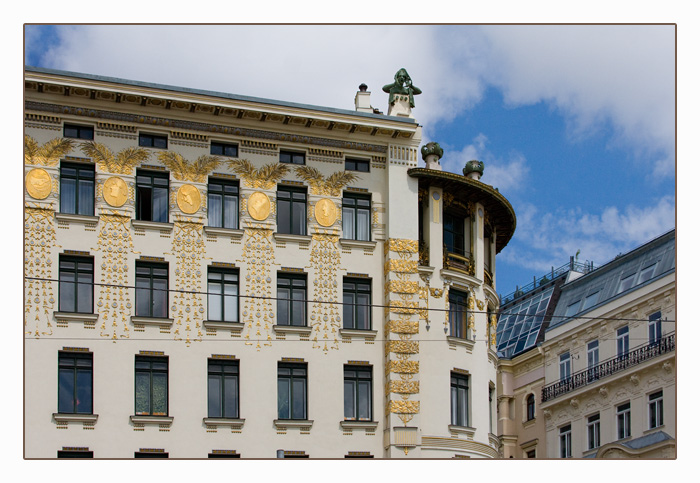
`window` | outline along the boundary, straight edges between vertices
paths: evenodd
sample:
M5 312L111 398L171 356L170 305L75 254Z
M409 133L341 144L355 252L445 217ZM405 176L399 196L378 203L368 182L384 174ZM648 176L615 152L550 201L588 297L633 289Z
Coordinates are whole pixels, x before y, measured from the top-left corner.
M64 124L63 136L69 138L74 138L86 140L90 140L94 139L94 127L90 126L82 126L78 125Z
M307 369L306 364L278 363L278 419L288 419L307 420Z
M649 429L653 429L659 427L663 425L663 391L658 391L649 395Z
M468 334L467 325L467 304L468 294L460 291L451 289L448 296L449 306L449 314L448 318L449 324L449 335L453 337L462 338L467 338Z
M452 372L451 375L451 425L469 427L469 375Z
M372 421L372 370L371 366L360 366L344 365L344 420L367 421Z
M618 357L624 357L628 355L629 349L629 326L625 326L617 330L617 353Z
M589 381L596 380L599 376L598 372L599 370L598 366L599 362L599 343L597 339L588 343L587 348L588 377Z
M139 133L139 146L143 147L147 147L163 149L167 149L168 145L168 139L167 135L157 135L153 134Z
M584 300L584 301L583 305L581 309L582 311L594 306L597 303L600 292L599 291L594 293L587 296Z
M222 268L210 267L208 273L207 297L208 315L208 320L212 321L231 322L239 322L239 316L238 301L239 303L238 290L239 278L237 270Z
M536 457L536 450L532 449L534 450L531 450L527 451L526 456L526 458L531 459L535 459Z
M93 259L89 257L78 257L59 255L59 311L73 313L93 313Z
M565 317L571 317L577 313L578 313L580 304L580 300L576 300L578 301L572 303L568 305L565 313Z
M210 179L208 186L208 224L212 227L217 227L237 229L239 224L238 222L239 200L239 187L237 182L214 179Z
M67 414L93 414L93 353L81 352L58 352L58 413Z
M566 353L561 354L559 363L560 373L560 380L563 381L568 380L571 376L572 369L571 364L571 358L569 352L564 352Z
M306 274L297 274L279 273L277 280L277 325L300 326L306 326Z
M139 459L143 458L144 459L165 459L169 458L169 453L164 452L162 451L140 451L134 453L134 458Z
M535 398L534 394L530 394L527 396L526 403L526 420L529 421L535 419Z
M631 288L634 280L635 274L633 274L621 279L620 282L618 289L618 293L621 293Z
M159 222L168 222L168 203L169 177L168 173L160 173L137 170L136 183L137 187L136 204L136 220Z
M93 458L93 452L88 450L58 450L57 453L57 458L62 459L64 458L69 459L77 459L84 458L88 459Z
M167 318L168 314L168 265L161 263L152 263L136 262L136 288L135 292L136 306L136 316L144 317Z
M640 284L647 281L647 280L651 279L654 273L654 270L657 264L655 263L651 265L644 268L640 271L639 280L638 278L637 284Z
M345 171L351 171L370 172L370 164L369 160L356 159L346 158L345 163Z
M569 424L560 428L560 458L572 458L572 448L571 425Z
M283 186L278 188L277 195L277 229L279 233L287 234L306 235L306 190L297 188Z
M168 412L168 358L159 356L147 356L137 355L135 358L135 415L149 415L153 416L160 415L167 416Z
M279 160L280 163L294 164L303 165L305 164L305 154L296 152L284 151L280 151L280 155Z
M60 172L60 213L94 216L95 192L95 171L94 166L90 165L61 163Z
M600 413L588 417L587 422L588 444L588 450L600 447Z
M234 144L212 141L210 148L210 155L218 155L230 157L238 157L238 145Z
M463 256L465 255L465 241L464 218L448 213L444 213L443 234L443 242L448 253L454 253Z
M491 273L492 257L492 232L491 228L485 225L484 230L484 269Z
M217 459L215 458L228 459L236 459L240 458L240 454L239 454L234 451L214 450L214 452L208 454L208 458Z
M371 196L368 196L344 193L342 203L342 212L343 238L347 239L363 241L370 241L371 235Z
M208 418L224 418L237 419L239 416L239 362L236 360L214 359L208 359Z
M343 281L343 327L347 329L367 330L371 330L371 280L367 279L359 279L345 278Z
M661 313L662 312L658 311L649 316L648 328L649 338L649 344L657 344L660 342L662 334L661 327Z
M631 434L631 425L630 421L631 417L631 407L629 402L617 407L617 423L618 439L623 439L629 437Z

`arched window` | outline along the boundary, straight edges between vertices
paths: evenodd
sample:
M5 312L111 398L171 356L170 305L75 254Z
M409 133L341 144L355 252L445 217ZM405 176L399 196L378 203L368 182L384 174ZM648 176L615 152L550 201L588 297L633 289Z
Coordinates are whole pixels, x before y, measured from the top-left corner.
M527 421L529 421L535 419L535 398L534 394L529 394L526 401L526 407Z

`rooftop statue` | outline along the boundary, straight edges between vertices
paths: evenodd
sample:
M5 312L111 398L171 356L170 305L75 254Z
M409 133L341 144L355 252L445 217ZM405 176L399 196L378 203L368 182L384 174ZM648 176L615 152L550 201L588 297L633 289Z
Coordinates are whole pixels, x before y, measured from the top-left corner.
M395 81L391 84L385 85L382 90L390 94L389 101L389 105L393 104L395 95L409 95L409 103L411 108L415 107L414 102L414 96L422 93L421 89L413 85L411 78L405 69L401 68L394 76Z

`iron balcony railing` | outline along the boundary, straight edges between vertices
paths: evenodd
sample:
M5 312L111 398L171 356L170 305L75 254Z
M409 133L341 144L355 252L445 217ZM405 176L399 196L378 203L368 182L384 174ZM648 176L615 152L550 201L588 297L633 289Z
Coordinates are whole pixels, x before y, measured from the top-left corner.
M500 296L500 301L501 305L507 304L533 290L571 271L575 271L586 274L594 270L593 262L587 262L583 263L575 261L572 256L570 262L556 269L552 267L551 271L539 278L533 276L533 282L530 283L521 287L516 287L515 291L504 296Z
M664 354L675 350L675 333L672 333L656 341L637 348L624 355L615 357L602 362L595 366L573 374L569 377L547 386L542 389L542 402L548 401L609 376Z

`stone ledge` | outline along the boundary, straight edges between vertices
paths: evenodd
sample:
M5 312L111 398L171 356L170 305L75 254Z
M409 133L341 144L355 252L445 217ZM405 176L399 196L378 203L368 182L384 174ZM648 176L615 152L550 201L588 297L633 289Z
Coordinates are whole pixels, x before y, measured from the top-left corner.
M346 239L340 238L339 242L342 248L354 248L369 249L373 250L376 246L377 242L375 241L363 241L351 239Z
M131 320L132 324L137 325L162 326L172 326L173 322L173 318L161 318L151 317L131 316Z
M87 224L96 224L100 221L98 216L84 215L63 213L55 212L55 220L60 221Z
M244 230L238 229L227 228L217 227L204 226L204 230L205 234L209 235L222 236L226 236L230 237L234 239L241 239L244 234Z
M203 323L204 327L208 329L223 330L229 330L233 332L241 332L246 325L242 323L232 322L218 321L214 321L204 320Z
M54 311L53 315L56 320L60 320L64 321L71 322L96 323L99 317L99 314L93 313L85 313L63 312Z
M168 231L173 231L174 223L156 222L140 220L132 219L131 222L133 227L139 229L149 230Z
M53 418L56 422L61 423L75 422L88 423L95 423L98 418L98 414L85 414L63 413L53 413Z

